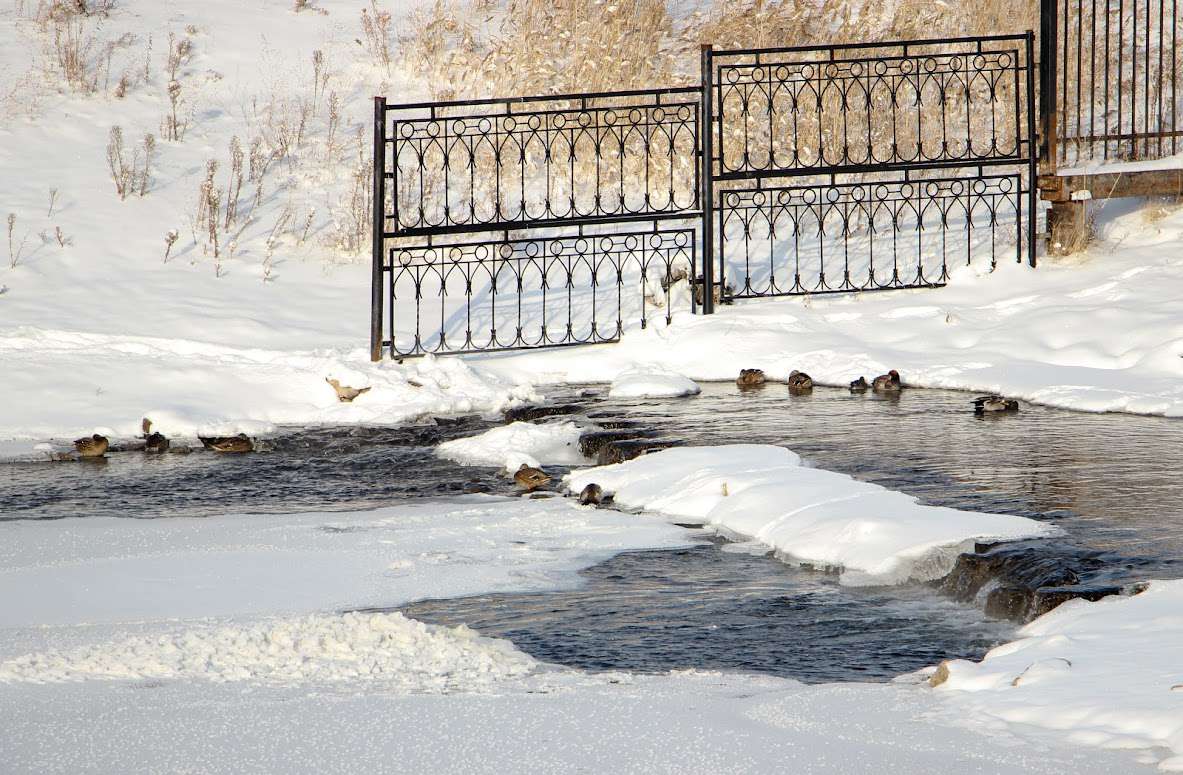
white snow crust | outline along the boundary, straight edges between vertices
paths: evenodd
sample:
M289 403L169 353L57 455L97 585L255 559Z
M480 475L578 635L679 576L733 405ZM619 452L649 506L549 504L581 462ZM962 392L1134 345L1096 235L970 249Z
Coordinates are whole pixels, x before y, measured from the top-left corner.
M445 442L437 446L436 451L442 457L465 465L502 467L509 472L517 471L521 465L538 466L548 463L574 465L588 463L579 450L580 427L573 422L533 423L520 421L497 427L478 435Z
M841 474L803 466L799 457L789 450L770 445L735 445L718 447L676 448L655 452L621 464L573 472L567 483L575 493L593 481L615 495L617 504L664 514L679 520L692 519L764 543L796 562L841 570L843 583L856 585L900 583L938 578L950 571L957 554L972 547L973 541L1029 538L1055 534L1055 528L1027 518L967 512L921 504L915 498Z

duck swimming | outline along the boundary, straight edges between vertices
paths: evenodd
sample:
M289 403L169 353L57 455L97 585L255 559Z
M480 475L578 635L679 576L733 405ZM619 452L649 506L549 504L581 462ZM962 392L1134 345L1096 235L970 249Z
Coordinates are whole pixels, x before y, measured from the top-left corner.
M531 467L523 463L518 471L514 474L513 479L517 484L528 492L531 492L546 485L551 481L551 477L539 468Z
M593 483L588 483L579 494L578 501L581 505L597 505L601 503L603 499L603 491L600 485Z
M170 446L169 440L162 434L151 431L152 422L149 418L142 419L142 429L145 441L145 452L156 454L167 452Z
M787 381L790 391L799 393L810 392L813 387L813 381L808 374L794 370L791 373Z
M887 374L878 376L872 381L872 389L876 392L899 392L902 388L900 376L896 370L892 369Z
M1017 412L1019 408L1018 400L1006 398L996 395L977 397L973 402L975 414L980 415L991 413Z
M858 379L851 381L849 386L851 392L865 392L871 387L862 375Z
M240 454L252 452L254 448L254 442L245 434L240 433L235 436L227 437L198 437L205 448L214 452L226 454Z
M73 442L76 450L81 458L86 458L90 459L101 458L105 455L109 448L109 441L106 437L99 434L94 434L91 436L78 439Z
M763 371L759 369L742 369L739 376L736 381L737 385L741 388L757 387L765 384L766 378Z

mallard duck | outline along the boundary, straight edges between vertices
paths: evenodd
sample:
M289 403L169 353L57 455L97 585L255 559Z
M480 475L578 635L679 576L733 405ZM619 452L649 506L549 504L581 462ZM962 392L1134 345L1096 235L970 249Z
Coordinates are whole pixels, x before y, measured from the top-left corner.
M579 495L578 500L581 505L599 505L603 499L603 491L600 485L594 483L590 483L582 489Z
M339 401L345 403L351 402L359 396L371 390L371 387L357 388L342 385L337 379L330 378L326 378L326 382L332 386L335 391Z
M849 387L851 392L865 392L871 387L862 375L859 378L851 382Z
M85 437L78 439L73 442L76 450L81 458L100 458L104 456L109 448L109 441L106 437L96 433L89 437Z
M766 378L764 372L760 369L742 369L739 376L736 381L737 385L742 388L758 387L766 383Z
M787 381L788 386L791 391L804 393L812 390L813 386L813 381L808 374L794 370L791 373Z
M1001 412L1016 412L1019 408L1018 400L1006 398L996 395L977 397L973 402L975 414L981 415L981 414Z
M872 381L872 389L876 392L899 392L902 387L900 376L896 370L892 369L886 374L878 376Z
M152 424L149 418L144 418L142 422L142 429L145 441L145 452L152 453L163 453L168 451L170 446L169 440L162 434L151 430Z
M514 481L528 492L533 491L546 485L551 481L551 477L539 468L531 467L523 463L513 477Z
M254 448L254 442L245 434L240 433L235 436L227 437L199 437L204 447L209 450L219 453L239 454L252 452Z

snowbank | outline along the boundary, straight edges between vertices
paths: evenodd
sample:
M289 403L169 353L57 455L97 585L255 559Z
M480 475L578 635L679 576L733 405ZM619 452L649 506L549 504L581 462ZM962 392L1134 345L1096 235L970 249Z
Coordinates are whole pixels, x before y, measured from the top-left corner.
M651 366L631 369L620 374L613 380L608 395L613 398L679 397L699 394L700 389L697 384L683 375L669 370Z
M949 572L957 555L979 540L1010 540L1054 534L1054 527L1021 517L967 512L919 504L915 498L837 473L804 467L796 453L767 444L667 449L616 465L573 472L566 481L573 492L594 481L615 495L617 505L639 508L684 520L691 519L757 540L800 563L840 569L846 584L890 584L938 578Z
M440 456L464 465L503 467L506 471L515 472L523 465L538 466L545 464L576 465L589 462L580 454L579 443L581 430L574 422L546 423L515 422L508 425L496 427L478 435L445 442L437 446L436 451Z
M251 625L187 630L170 635L128 638L120 641L90 645L70 651L32 654L0 663L0 682L47 683L88 680L198 679L218 682L245 681L273 684L355 681L381 681L384 690L421 693L480 690L504 679L523 675L534 669L535 661L505 641L483 638L466 627L451 628L431 626L394 614L347 613L341 616L310 616Z
M1131 597L1108 597L1096 602L1071 600L1024 627L1018 640L991 650L979 664L961 660L944 663L948 678L936 689L973 713L1013 724L1059 730L1073 743L1110 748L1168 748L1173 754L1159 763L1162 770L1183 771L1183 580L1151 582L1145 592Z
M877 293L743 301L722 308L712 317L677 314L672 325L628 332L617 346L474 359L481 369L539 383L607 381L639 365L666 367L699 381L733 381L742 368L761 368L773 380L785 380L794 368L809 373L817 384L844 386L859 376L869 378L895 367L908 385L1002 393L1039 404L1086 411L1117 411L1183 417L1183 319L1178 314L1178 299L1183 293L1180 247L1183 242L1183 210L1176 209L1154 223L1126 203L1111 201L1098 216L1101 241L1086 254L1066 259L1042 258L1038 270L1003 261L992 274L979 267L956 269L946 288Z

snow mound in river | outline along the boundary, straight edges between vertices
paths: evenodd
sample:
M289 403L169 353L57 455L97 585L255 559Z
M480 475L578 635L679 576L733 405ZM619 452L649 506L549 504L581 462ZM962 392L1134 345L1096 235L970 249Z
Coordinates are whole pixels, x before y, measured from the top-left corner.
M572 422L538 424L526 422L515 422L508 425L495 427L481 434L442 443L436 449L438 455L463 465L484 466L500 466L511 472L517 471L521 465L538 466L546 464L585 464L589 461L582 456L579 448L580 428Z
M426 625L398 614L370 614L350 613L340 616L315 615L251 625L192 630L163 636L133 637L117 642L91 645L71 651L34 654L0 663L0 682L51 683L86 680L198 679L219 682L249 681L270 684L355 681L380 681L385 689L409 693L477 691L504 679L521 676L533 670L536 662L507 642L484 638L464 626L453 628Z
M702 389L693 381L681 374L657 367L651 366L627 370L616 377L612 383L609 392L610 398L654 398L677 397L697 395Z
M574 472L567 481L572 492L594 481L615 495L616 504L658 512L681 520L692 519L755 539L801 563L842 569L842 582L854 585L890 584L938 578L949 572L957 555L977 540L1010 540L1043 536L1056 532L1056 528L1023 517L968 512L923 505L913 497L837 473L805 467L795 453L772 445L732 445L728 446L668 449L616 465Z

